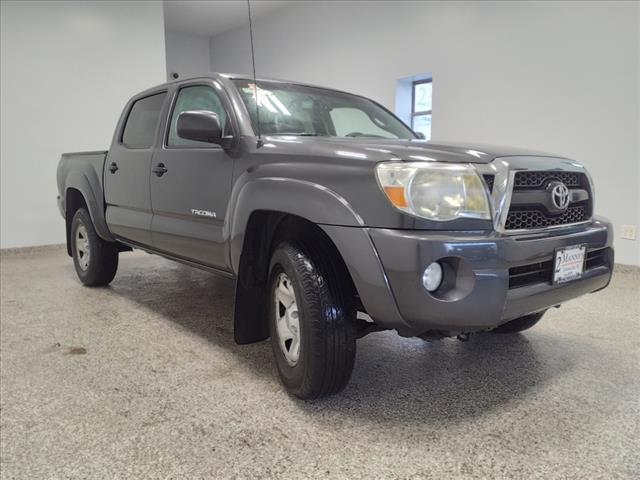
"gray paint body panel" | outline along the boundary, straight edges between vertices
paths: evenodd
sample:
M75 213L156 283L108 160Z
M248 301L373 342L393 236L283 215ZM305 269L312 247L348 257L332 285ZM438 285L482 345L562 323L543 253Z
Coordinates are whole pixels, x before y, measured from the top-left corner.
M471 331L493 327L517 317L553 306L579 295L597 290L608 284L614 266L611 258L605 266L588 270L582 279L560 286L541 284L509 289L509 268L517 266L553 260L554 249L584 243L588 251L612 246L613 236L611 224L603 219L596 219L588 225L546 236L516 237L504 236L493 233L446 233L371 229L371 237L377 250L402 316L409 326L405 334L416 335L429 330L446 330ZM464 277L461 287L448 298L440 298L427 292L421 285L421 275L428 264L444 258L453 258L464 264L459 266L459 276Z
M58 171L60 207L64 214L67 188L76 188L84 195L99 235L110 242L115 239L235 276L238 272L247 226L253 212L268 210L296 215L320 226L335 244L349 270L365 308L378 323L410 336L434 329L463 331L490 327L530 311L539 310L606 285L611 275L611 265L588 272L584 279L562 287L537 286L508 290L508 270L511 266L549 259L555 248L585 242L593 249L612 246L611 226L604 220L594 220L588 224L536 234L535 239L524 235L512 236L499 232L494 221L461 219L449 222L434 222L409 216L393 208L376 183L374 168L381 161L431 161L474 164L480 173L500 162L534 170L572 163L567 159L544 153L506 147L425 142L420 140L397 140L279 136L256 137L245 107L231 79L246 77L214 74L204 77L165 84L135 95L127 104L118 123L110 151L63 155ZM233 127L234 139L229 148L168 148L165 144L170 112L179 87L195 84L210 85L221 93ZM118 141L128 112L135 100L160 92L168 92L152 149L131 151ZM461 277L466 291L447 299L432 299L421 286L420 275L429 261L448 256L463 266ZM169 169L160 179L150 169L160 161ZM194 215L192 210L215 212L215 218ZM108 169L113 161L120 167L114 175Z
M103 171L105 160L107 156L107 151L94 151L96 152L67 153L62 155L57 171L58 199L59 208L63 216L66 210L67 192L71 189L77 190L83 195L98 234L106 240L113 242L114 238L108 226L104 215L105 207L103 193Z

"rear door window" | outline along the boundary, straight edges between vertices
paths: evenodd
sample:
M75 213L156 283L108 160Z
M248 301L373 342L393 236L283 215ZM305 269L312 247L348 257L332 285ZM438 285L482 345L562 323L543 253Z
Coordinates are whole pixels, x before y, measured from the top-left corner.
M125 147L135 149L141 149L150 148L153 144L163 104L166 97L166 92L162 92L136 101L133 105L129 113L124 130L122 138L122 142Z

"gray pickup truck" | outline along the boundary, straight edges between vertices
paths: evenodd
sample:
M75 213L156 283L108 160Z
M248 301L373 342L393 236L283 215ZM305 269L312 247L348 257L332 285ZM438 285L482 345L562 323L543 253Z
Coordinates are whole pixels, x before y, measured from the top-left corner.
M612 228L608 221L594 216L594 189L590 176L579 162L553 155L510 148L426 142L381 105L361 96L304 84L275 80L253 80L249 76L215 74L169 83L139 93L128 102L117 125L110 150L63 154L57 171L58 205L66 223L67 248L81 282L89 286L107 285L116 275L119 253L136 248L235 279L234 338L240 345L270 339L281 380L290 393L305 400L339 392L348 383L354 363L356 339L376 330L395 329L401 336L417 336L428 340L454 336L464 339L473 331L518 332L534 326L547 310L577 296L607 287L613 271Z

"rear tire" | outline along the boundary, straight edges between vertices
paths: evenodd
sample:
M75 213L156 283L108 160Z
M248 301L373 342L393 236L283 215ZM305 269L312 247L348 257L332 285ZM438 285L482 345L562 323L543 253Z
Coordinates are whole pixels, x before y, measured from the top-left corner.
M75 270L81 282L88 286L103 286L109 284L115 276L117 270L119 253L115 243L105 241L97 235L88 211L83 207L76 211L71 224L71 247Z
M538 323L545 313L546 311L531 314L521 317L517 318L499 326L492 330L490 332L499 333L515 333L523 331L528 329L532 327Z
M355 310L347 298L336 267L329 257L317 252L312 255L299 245L286 242L280 244L273 253L270 265L268 305L271 343L281 381L291 394L302 399L312 399L337 393L344 389L350 378L355 360L356 344Z

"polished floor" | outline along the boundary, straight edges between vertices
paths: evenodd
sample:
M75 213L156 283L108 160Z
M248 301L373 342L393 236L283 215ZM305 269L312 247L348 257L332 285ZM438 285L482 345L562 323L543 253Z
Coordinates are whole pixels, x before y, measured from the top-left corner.
M1 254L0 466L1 478L414 478L577 478L640 478L640 275L632 270L616 274L608 290L573 301L551 313L529 333L517 335L474 335L467 343L451 340L429 343L385 332L361 339L351 384L340 396L310 403L294 400L283 391L275 373L268 342L238 347L232 339L232 282L143 253L122 254L119 273L110 288L86 289L76 280L71 261L60 248Z

